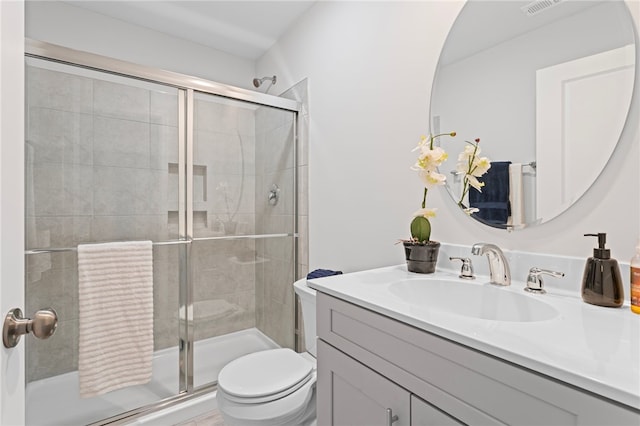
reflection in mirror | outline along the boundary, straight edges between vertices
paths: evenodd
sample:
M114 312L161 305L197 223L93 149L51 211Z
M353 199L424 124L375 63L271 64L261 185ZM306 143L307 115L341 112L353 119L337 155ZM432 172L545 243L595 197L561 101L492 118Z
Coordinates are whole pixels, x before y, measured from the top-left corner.
M518 229L544 223L561 214L580 198L596 180L612 155L626 121L634 85L636 51L632 17L623 1L502 1L468 0L451 29L441 54L433 86L431 105L432 134L450 130L458 133L457 141L441 141L448 152L463 150L461 139L471 141L481 138L482 155L492 159L492 168L481 178L485 184L481 193L471 191L463 199L462 206L480 209L470 216L492 227ZM455 161L448 161L441 168L447 179L448 190L456 203L460 200L465 175L457 171ZM449 144L460 144L459 150Z

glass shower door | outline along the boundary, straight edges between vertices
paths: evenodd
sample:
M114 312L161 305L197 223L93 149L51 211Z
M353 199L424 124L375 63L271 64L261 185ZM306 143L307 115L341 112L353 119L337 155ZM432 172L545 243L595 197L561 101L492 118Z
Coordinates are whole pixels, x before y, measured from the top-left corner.
M295 112L196 92L193 103L193 179L191 269L193 287L194 387L214 383L221 368L230 361L244 354L277 347L294 347L293 305L295 209Z
M148 240L155 242L174 242L179 237L178 220L178 89L37 59L28 58L26 62L26 112L27 122L25 152L26 164L26 312L31 313L48 305L56 310L59 318L58 329L51 338L42 341L27 335L26 388L27 424L88 424L176 395L179 391L178 368L178 320L181 244L155 244L153 249L154 301L154 351L153 377L148 384L122 389L102 396L80 399L78 387L78 281L76 248L78 244L115 241ZM47 410L40 407L53 405L55 409ZM135 321L136 312L131 312L131 320Z

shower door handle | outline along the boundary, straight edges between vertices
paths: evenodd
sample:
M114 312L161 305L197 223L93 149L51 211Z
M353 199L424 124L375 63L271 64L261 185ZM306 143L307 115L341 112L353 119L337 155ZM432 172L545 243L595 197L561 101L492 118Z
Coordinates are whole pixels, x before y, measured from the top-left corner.
M9 311L5 318L3 329L3 343L6 348L11 348L16 346L22 335L32 333L36 338L45 339L53 335L57 327L58 321L58 316L54 309L50 308L39 310L33 315L33 319L23 318L21 309L15 308Z

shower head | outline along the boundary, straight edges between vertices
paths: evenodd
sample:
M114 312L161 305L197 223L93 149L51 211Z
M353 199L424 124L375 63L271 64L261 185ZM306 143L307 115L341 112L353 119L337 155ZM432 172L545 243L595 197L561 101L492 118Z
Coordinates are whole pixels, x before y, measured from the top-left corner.
M275 84L276 84L276 77L275 75L271 77L267 76L260 79L256 78L253 79L253 85L257 88L261 86L264 81L270 80L272 85Z

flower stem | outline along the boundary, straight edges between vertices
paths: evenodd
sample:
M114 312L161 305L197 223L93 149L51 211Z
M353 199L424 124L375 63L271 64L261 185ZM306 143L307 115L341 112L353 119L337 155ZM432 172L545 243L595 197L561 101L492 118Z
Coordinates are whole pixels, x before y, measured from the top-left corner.
M449 135L453 136L453 134L451 133L442 133L440 134L436 134L438 135L431 136L430 141L430 149L433 149L433 141L434 143L435 138L442 136ZM424 206L423 207L424 209Z
M466 176L465 175L464 180L463 191L459 201L458 200L458 205L461 205L468 191L468 181Z
M467 176L473 173L477 167L473 167L473 162L476 156L478 147L478 143L476 142L474 143L467 141L466 142L474 146L474 150L472 156L469 157L468 162L468 168L464 178L463 185L463 189L462 194L459 201L458 200L458 205L462 205L464 198L467 194L469 190L469 181Z
M427 192L428 190L425 186L424 191L424 192L422 204L421 203L423 210L426 206L426 202Z

